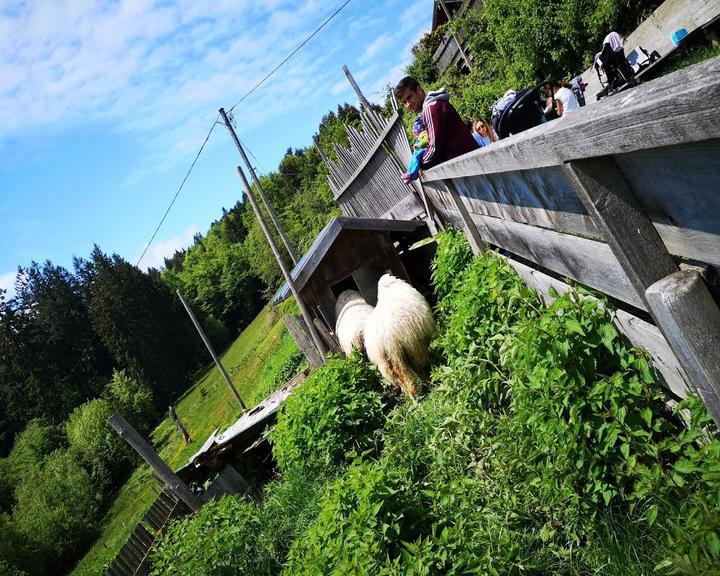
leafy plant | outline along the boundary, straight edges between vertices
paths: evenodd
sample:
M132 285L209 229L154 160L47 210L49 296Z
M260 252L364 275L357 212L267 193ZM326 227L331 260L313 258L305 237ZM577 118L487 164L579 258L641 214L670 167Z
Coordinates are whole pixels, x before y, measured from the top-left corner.
M383 389L378 372L356 355L346 359L330 359L325 366L314 371L296 392L287 399L279 415L277 424L270 436L273 446L273 454L281 470L286 472L294 469L309 470L323 469L345 462L375 446L374 432L385 423Z

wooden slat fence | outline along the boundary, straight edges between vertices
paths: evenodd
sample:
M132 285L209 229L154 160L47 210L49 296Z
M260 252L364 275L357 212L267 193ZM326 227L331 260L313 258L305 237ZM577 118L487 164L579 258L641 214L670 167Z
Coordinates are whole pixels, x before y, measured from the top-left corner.
M687 388L697 389L716 420L720 419L720 328L711 326L697 338L690 333L699 323L685 320L685 328L645 320L664 317L649 298L649 286L678 272L678 263L691 261L713 276L720 262L720 58L714 58L612 97L541 126L450 161L425 172L425 188L440 215L466 232L476 251L490 244L511 253L509 263L547 301L551 285L560 293L570 288L561 278L569 278L630 305L615 315L616 325L633 342L651 351L655 366L675 395L684 396ZM707 308L697 312L696 318L714 318L718 311L712 299L701 299ZM697 339L698 356L684 349L688 339Z
M182 501L178 499L168 489L163 489L131 534L128 540L108 568L106 573L110 576L140 576L147 573L149 567L148 554L156 538L160 534L169 520L189 514L190 510Z
M372 109L363 109L361 113L363 129L359 130L352 127L346 127L350 148L335 145L334 150L338 160L324 158L329 170L328 180L334 196L344 215L358 217L396 219L412 219L422 215L425 211L419 195L420 188L417 184L407 185L402 182L400 176L405 170L411 157L411 152L403 125L397 107L394 102L393 115L387 119Z

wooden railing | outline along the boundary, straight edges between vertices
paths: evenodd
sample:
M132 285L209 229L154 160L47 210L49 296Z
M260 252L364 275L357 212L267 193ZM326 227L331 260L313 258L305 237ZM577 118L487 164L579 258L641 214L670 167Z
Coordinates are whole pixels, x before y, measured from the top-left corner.
M720 422L720 312L705 283L714 279L720 256L720 58L715 58L620 94L556 120L445 163L424 173L425 188L440 215L466 232L476 252L492 245L510 253L509 261L523 278L547 300L551 284L559 291L568 290L566 277L610 296L627 307L616 314L616 325L632 342L646 348L653 356L655 366L673 392L683 397L688 387L699 392L716 421ZM699 265L689 271L678 271L687 264Z

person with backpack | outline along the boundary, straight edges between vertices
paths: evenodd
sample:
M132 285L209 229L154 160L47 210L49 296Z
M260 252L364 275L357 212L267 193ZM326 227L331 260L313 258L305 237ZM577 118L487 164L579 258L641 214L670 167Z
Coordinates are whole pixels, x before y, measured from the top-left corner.
M449 102L450 94L443 89L426 93L415 78L407 76L398 82L394 90L395 97L408 109L416 113L422 113L422 118L426 126L428 145L420 160L420 169L426 169L471 151L478 149L478 145L455 109Z

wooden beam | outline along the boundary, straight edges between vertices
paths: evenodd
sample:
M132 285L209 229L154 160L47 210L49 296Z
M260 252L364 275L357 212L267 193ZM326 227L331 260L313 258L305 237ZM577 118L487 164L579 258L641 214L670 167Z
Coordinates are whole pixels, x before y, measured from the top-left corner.
M701 276L695 271L679 271L653 283L646 291L647 301L660 327L679 358L716 424L720 426L720 310L708 290Z
M296 343L307 359L311 368L315 368L323 364L322 358L319 355L310 337L302 316L298 316L287 314L283 319L288 330Z
M445 183L447 191L455 208L459 214L463 223L464 232L470 244L473 254L478 255L488 248L487 242L479 232L474 222L470 216L462 198L458 194L455 188L455 183L451 180L446 180Z
M678 271L678 269L656 230L638 202L612 157L600 157L574 161L564 165L563 169L574 186L578 196L590 215L599 226L605 239L640 297L645 301L645 290L656 281Z
M200 499L190 491L186 484L180 479L160 457L151 446L118 412L109 417L108 423L142 458L155 472L162 480L166 488L171 491L189 507L192 511L196 511L201 507L202 503Z
M191 437L181 422L177 415L175 410L171 404L168 409L168 415L173 421L178 431L184 439L186 445L189 445L191 441Z

